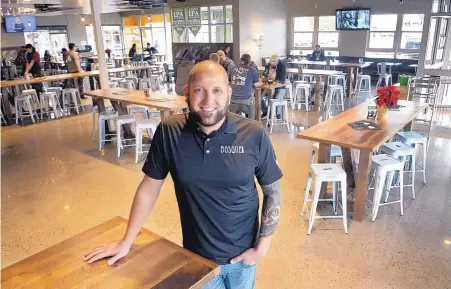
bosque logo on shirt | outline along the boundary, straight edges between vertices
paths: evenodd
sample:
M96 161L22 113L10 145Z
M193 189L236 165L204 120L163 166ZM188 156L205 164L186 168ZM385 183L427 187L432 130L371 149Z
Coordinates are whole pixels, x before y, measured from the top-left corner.
M221 146L221 153L232 154L243 154L244 152L244 146Z

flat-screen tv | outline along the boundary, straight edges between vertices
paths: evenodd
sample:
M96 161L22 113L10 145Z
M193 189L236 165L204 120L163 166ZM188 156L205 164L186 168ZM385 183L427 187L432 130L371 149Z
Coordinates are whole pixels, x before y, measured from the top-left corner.
M34 15L18 15L14 16L8 15L10 16L5 16L5 31L9 33L20 32L32 32L36 31L36 16Z
M336 11L336 30L370 30L371 9L340 9Z

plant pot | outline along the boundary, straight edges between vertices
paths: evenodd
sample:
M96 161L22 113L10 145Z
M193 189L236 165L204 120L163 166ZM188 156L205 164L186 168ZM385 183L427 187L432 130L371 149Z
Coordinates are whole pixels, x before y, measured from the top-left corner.
M379 120L385 120L389 117L388 116L389 109L385 104L381 106L377 106L377 115L376 119Z

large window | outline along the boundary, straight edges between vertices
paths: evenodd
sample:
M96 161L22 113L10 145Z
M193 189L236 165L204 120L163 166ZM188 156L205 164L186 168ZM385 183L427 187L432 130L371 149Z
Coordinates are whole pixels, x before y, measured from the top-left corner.
M369 49L389 49L394 50L394 43L395 35L397 27L398 14L391 14L389 15L372 15L371 20L371 28L369 45Z
M68 42L67 35L66 26L45 26L41 27L37 27L37 32L25 32L24 35L25 39L25 43L32 43L33 45L40 54L42 58L46 50L49 50L53 56L60 56L62 47L68 49Z
M336 31L336 25L335 16L320 16L319 18L319 22L318 43L319 45L324 48L338 48L339 44L338 42L339 40L339 32Z
M385 15L372 15L368 45L366 55L367 57L384 58L413 59L418 59L421 43L424 20L424 14L387 14Z
M313 49L313 43L314 21L314 17L294 17L293 20L293 33L294 31L293 40L293 48L306 48Z
M335 16L322 16L318 17L293 17L293 40L292 51L293 55L300 55L305 56L312 53L313 50L316 45L319 45L326 50L326 56L338 56L339 38L339 32L336 31Z
M173 15L172 30L173 42L178 43L233 43L233 13L232 5L227 5L225 6L208 6L200 7L200 15L196 17L196 7L177 8L172 11ZM196 23L195 26L191 24Z
M121 32L121 27L118 25L106 25L101 27L102 31L102 37L105 50L108 48L112 51L113 55L123 55L123 48ZM93 52L97 52L95 43L94 28L90 25L85 26L87 37L87 44L92 46Z

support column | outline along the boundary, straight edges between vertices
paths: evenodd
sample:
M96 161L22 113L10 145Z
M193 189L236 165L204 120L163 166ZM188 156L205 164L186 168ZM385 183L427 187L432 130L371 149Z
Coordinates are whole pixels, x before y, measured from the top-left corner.
M100 86L103 88L109 88L108 75L106 63L105 52L103 41L101 26L101 18L99 10L101 7L96 0L90 0L92 19L94 31L95 41L97 52L99 72L99 76Z

